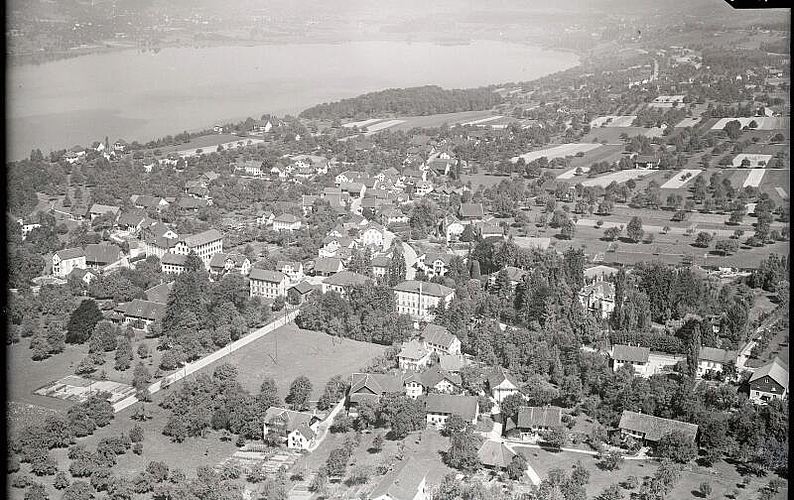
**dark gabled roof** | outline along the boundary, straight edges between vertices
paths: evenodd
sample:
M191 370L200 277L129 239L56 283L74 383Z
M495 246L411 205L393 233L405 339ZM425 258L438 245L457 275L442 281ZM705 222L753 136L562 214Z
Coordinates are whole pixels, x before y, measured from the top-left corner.
M178 202L178 207L182 209L196 209L208 206L208 204L206 200L189 197L181 197Z
M238 253L217 253L212 256L210 263L210 268L224 268L227 260L232 260L236 268L242 267L244 263L247 258L246 256Z
M158 206L162 198L149 195L141 195L136 198L134 205L139 206L146 208L154 207Z
M350 286L363 284L372 279L368 277L351 271L340 271L325 280L323 284L338 286Z
M731 359L736 360L736 352L718 348L708 347L701 347L699 350L698 359L700 360L711 361L721 363L725 363Z
M339 270L342 263L341 259L333 257L317 257L314 262L314 268L315 272L325 273L332 272L336 272Z
M102 264L109 264L118 261L121 250L117 245L97 244L90 244L85 247L86 261L87 262Z
M422 282L414 280L406 280L396 285L393 290L398 291L419 293L421 287L421 293L426 295L438 297L445 297L455 292L454 289L436 283Z
M413 500L417 495L420 486L427 476L428 469L409 456L399 464L391 471L385 475L375 488L369 495L369 499L388 498L391 500Z
M380 255L371 259L370 263L373 268L377 267L382 268L388 268L391 262L390 258L384 255Z
M304 295L313 291L317 289L315 286L306 281L302 281L293 286L288 289L290 290L294 290L301 295Z
M785 389L788 390L788 366L783 363L777 356L772 362L758 368L754 372L750 379L750 383L766 376L768 376Z
M443 253L425 253L424 264L427 265L431 265L434 261L439 260L445 264L443 265L449 265L449 264L454 256L455 255Z
M54 253L58 255L61 260L65 260L83 257L86 255L84 249L78 247L72 248L60 250Z
M414 374L405 380L406 383L413 381L428 389L434 387L443 380L445 380L458 387L462 387L462 380L460 375L443 371L437 366L418 373Z
M95 203L89 208L89 213L93 213L104 214L110 212L116 215L120 212L120 207L111 205L106 205Z
M516 426L522 429L529 429L541 427L553 427L561 424L561 418L562 412L561 408L553 406L539 407L535 407L521 406L518 412Z
M224 235L215 229L209 229L211 230L204 231L195 235L185 236L182 240L191 248L199 246L222 239Z
M162 303L147 301L139 299L135 299L124 306L124 315L135 318L141 318L149 320L156 320L165 317L166 305Z
M490 371L487 377L489 386L490 388L494 388L506 380L518 389L520 385L513 375L508 372L505 368L501 367L497 367Z
M146 295L146 300L163 304L167 303L168 297L173 286L173 282L169 283L163 283L155 286L144 291L145 297Z
M147 218L145 211L141 209L132 209L126 211L122 213L118 220L118 225L126 225L135 226L137 225Z
M400 375L388 374L354 373L351 376L351 385L348 394L354 394L366 387L376 395L380 395L386 393L399 393L403 392L403 382L404 378Z
M478 403L478 399L476 396L454 395L432 393L427 395L426 402L425 400L427 413L456 414L471 422L475 417L477 413Z
M309 425L315 416L309 413L299 412L279 407L271 406L266 411L263 419L266 424L270 424L277 421L284 425L288 433L298 428L303 424Z
M634 157L633 161L636 163L654 163L658 161L657 157L654 155L638 155Z
M457 337L449 332L445 327L433 324L428 324L421 333L421 336L425 342L449 348L453 344Z
M412 360L419 360L428 356L429 352L427 349L425 349L421 343L414 339L402 345L400 352L397 355L398 358L406 358Z
M302 263L297 261L278 261L276 267L278 271L283 271L285 267L289 266L296 270L302 268Z
M484 215L483 206L479 203L461 203L459 213L461 217L475 217L482 218Z
M479 459L482 464L489 467L502 468L507 468L516 453L509 449L504 443L491 440L486 440L482 445L478 452Z
M650 348L646 347L630 346L626 345L616 344L613 348L613 353L612 358L621 361L626 361L644 363L648 362Z
M186 261L187 257L186 255L176 254L170 252L166 252L161 259L161 264L175 265L180 266L184 266Z
M264 281L274 283L279 283L285 279L286 279L286 275L278 271L266 270L254 268L251 271L249 275L249 280Z
M698 429L697 425L670 419L624 410L621 417L619 424L620 429L644 434L646 440L654 442L658 441L664 436L675 430L679 430L693 441L695 440Z

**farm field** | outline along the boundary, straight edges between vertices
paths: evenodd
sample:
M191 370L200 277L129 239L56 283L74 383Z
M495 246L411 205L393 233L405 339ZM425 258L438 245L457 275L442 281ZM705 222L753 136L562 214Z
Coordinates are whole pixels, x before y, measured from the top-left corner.
M731 121L739 121L742 128L749 125L752 121L756 122L758 130L767 130L784 129L788 128L788 119L781 117L734 117L729 118L720 118L711 128L711 130L723 130L726 124Z
M592 120L590 124L591 129L605 127L609 128L614 127L631 127L632 123L638 117L635 115L625 115L623 116L609 115L600 116Z
M575 461L580 459L590 473L590 478L586 487L588 498L593 498L602 492L606 487L623 482L630 476L636 476L641 482L644 477L653 475L659 466L653 460L626 460L618 471L604 471L598 468L596 458L590 455L568 452L553 452L541 449L516 446L515 449L525 455L531 465L543 480L552 469L560 468L568 472ZM710 469L691 464L683 471L674 489L670 492L669 497L681 500L699 498L697 491L699 484L707 480L713 487L712 498L724 498L736 489L740 491L737 500L750 500L758 497L758 490L768 483L771 477L753 477L749 485L744 488L736 488L736 484L741 483L742 478L733 466L725 462L720 462ZM787 491L781 491L774 499L785 499Z
M642 127L598 127L600 128L591 129L586 135L581 138L582 142L594 142L598 143L605 141L609 144L613 144L622 143L620 136L624 133L631 137L639 135L644 135L648 129Z
M675 128L680 128L693 127L697 125L700 121L702 119L699 117L688 117L681 120L677 125L676 123Z
M593 163L605 161L605 162L612 163L619 161L621 157L627 154L625 151L625 147L622 145L602 145L599 147L591 150L584 153L584 156L571 158L570 166L574 168L579 167L590 167Z
M395 119L390 120L382 121L377 123L366 126L367 134L375 133L397 125L403 123L403 120Z
M210 374L219 364L228 363L238 366L239 374L239 381L246 390L257 393L262 381L265 377L272 377L278 386L280 397L285 397L293 380L300 375L307 375L313 384L312 400L319 399L329 378L339 374L346 378L352 373L363 368L374 358L382 354L387 347L374 344L333 337L319 332L303 330L291 323L264 336L245 347L207 366L202 371Z
M472 125L482 125L486 124L490 125L493 122L500 119L505 118L503 115L495 115L487 117L478 119L462 123L463 126Z
M417 127L427 128L438 127L444 124L459 124L493 116L493 113L489 110L483 110L481 111L467 111L455 113L449 113L421 116L407 116L395 117L404 122L394 126L394 130L407 130Z
M487 188L491 186L499 184L503 180L510 180L512 176L500 175L491 175L483 173L479 173L475 174L465 174L461 175L461 180L464 184L471 182L472 189L476 190L479 186L483 186L483 188ZM516 174L512 177L518 177Z
M769 193L770 197L776 204L787 203L790 196L790 170L785 170L767 170L759 186L760 191Z
M250 137L246 137L229 134L211 134L194 138L186 143L158 148L164 157L173 152L181 152L201 148L205 149L210 148L214 149L221 144L241 142L246 143L250 140L252 143L263 142L261 138L257 139Z
M549 161L555 158L562 158L568 156L573 156L579 152L586 152L600 147L600 144L584 143L573 143L571 144L565 144L546 148L526 153L511 159L513 163L517 162L519 158L523 158L525 162L529 162L545 156Z
M619 184L627 181L630 179L635 179L653 173L649 170L635 169L630 169L606 174L602 176L586 180L581 183L586 187L589 186L598 186L605 187L613 182L617 182Z
M736 168L742 167L742 164L746 159L749 163L748 168L756 168L760 167L762 168L769 163L772 158L772 155L764 154L751 154L743 153L736 156L732 161L732 166Z
M749 187L747 186L755 187L759 186L767 170L761 168L759 169L752 169L747 177L744 182L742 187Z
M688 169L684 169L678 173L666 182L659 187L662 189L680 189L700 174L703 170Z

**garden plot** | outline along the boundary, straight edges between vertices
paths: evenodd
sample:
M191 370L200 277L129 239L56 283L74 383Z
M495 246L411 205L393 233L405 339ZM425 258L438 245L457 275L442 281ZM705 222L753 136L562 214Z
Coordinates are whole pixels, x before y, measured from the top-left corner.
M749 187L747 186L755 187L759 186L766 172L766 170L762 168L757 169L752 169L747 177L744 182L742 187Z
M575 143L571 144L566 144L540 150L530 152L511 159L511 162L516 163L520 157L528 163L545 156L549 161L556 158L563 158L569 156L573 156L580 152L585 153L595 149L601 147L601 144L595 143Z
M600 186L605 188L614 181L619 184L629 180L639 178L654 172L650 170L632 169L630 170L624 170L603 175L603 176L583 181L582 185L586 187L593 186Z
M687 117L682 120L682 121L675 125L676 128L680 128L693 127L697 125L701 120L701 117Z
M744 165L750 168L762 168L766 166L772 158L772 155L766 154L749 154L743 153L737 155L732 161L732 167L742 167L745 160L749 161L749 165Z
M35 394L71 401L80 402L87 400L92 395L104 393L109 393L108 401L112 404L115 403L135 394L135 390L132 386L123 383L106 380L97 381L73 375L69 375L49 385L43 387L35 391Z
M735 118L723 118L719 120L712 126L711 130L723 130L726 124L732 121L739 121L742 128L749 125L751 122L755 121L757 125L756 130L771 130L783 128L779 119L775 117L737 117Z
M622 116L614 115L608 115L602 116L596 118L590 122L590 128L605 127L630 127L637 117L636 115L626 115Z
M661 186L661 189L678 189L682 187L702 172L702 170L692 169L684 169L666 182Z
M582 166L583 167L578 167L570 169L556 177L558 179L565 180L570 179L576 176L576 171L579 170L583 175L590 171L590 167Z

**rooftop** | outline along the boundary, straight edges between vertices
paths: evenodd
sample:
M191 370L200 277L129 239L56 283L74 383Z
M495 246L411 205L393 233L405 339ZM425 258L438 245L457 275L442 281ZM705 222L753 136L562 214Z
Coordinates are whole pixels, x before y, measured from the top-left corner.
M698 429L697 425L670 419L624 410L619 423L619 428L625 430L644 434L646 440L655 442L660 440L664 436L676 430L683 432L689 438L694 441L696 437Z
M274 283L279 283L285 279L286 279L286 275L278 271L267 270L254 268L250 272L249 276L250 280L263 281Z
M414 280L408 280L400 283L394 287L395 291L409 292L416 293L420 293L431 296L440 297L445 297L455 293L453 289L436 283L422 282Z
M612 358L616 360L634 362L644 363L648 362L650 352L650 348L646 347L632 346L617 344L613 346L613 351Z
M427 413L446 414L456 414L471 422L476 416L478 408L478 399L476 396L456 395L429 393L426 399L426 409Z

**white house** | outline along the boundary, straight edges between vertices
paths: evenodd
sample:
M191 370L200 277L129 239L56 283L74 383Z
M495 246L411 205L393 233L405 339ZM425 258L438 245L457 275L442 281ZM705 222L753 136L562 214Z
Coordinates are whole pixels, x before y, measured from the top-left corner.
M439 304L443 303L448 307L455 295L454 289L434 283L429 283L412 280L408 280L400 283L394 287L397 312L401 314L407 314L416 320L432 320L434 315L433 311Z
M713 374L722 373L725 366L729 361L736 361L738 354L734 351L728 351L723 349L708 347L701 347L699 350L698 359L697 376L702 377L711 371Z
M414 339L406 343L402 346L401 350L397 355L398 365L401 370L420 371L427 367L430 361L432 352L424 347L422 343Z
M498 367L489 373L487 379L489 389L493 398L500 404L507 396L520 393L519 383L508 371L501 367Z
M619 370L622 366L627 364L631 366L637 375L648 378L653 373L653 368L649 362L650 348L646 347L632 346L617 344L613 346L611 357L613 362L613 371Z
M288 448L299 450L307 450L314 445L320 419L314 414L305 413L277 407L271 407L265 412L263 427L263 437L273 433L278 436L279 440L286 442Z
M86 258L86 254L82 248L71 248L69 249L59 250L52 256L52 274L59 277L66 277L75 269L87 269Z
M461 344L459 339L448 331L445 327L433 324L427 324L421 334L421 339L425 348L439 354L457 355L461 353Z
M251 297L257 296L272 299L279 297L286 297L289 280L287 276L281 272L254 268L249 272L249 292Z
M276 269L289 277L291 283L296 283L300 281L304 278L304 270L302 262L292 261L279 261L277 264Z
M287 231L292 232L300 229L301 225L301 220L296 216L291 214L285 213L274 218L273 223L273 229L277 231Z
M779 358L775 358L772 362L756 369L750 379L750 385L749 400L754 403L759 404L765 404L773 399L786 400L788 392L788 367Z

